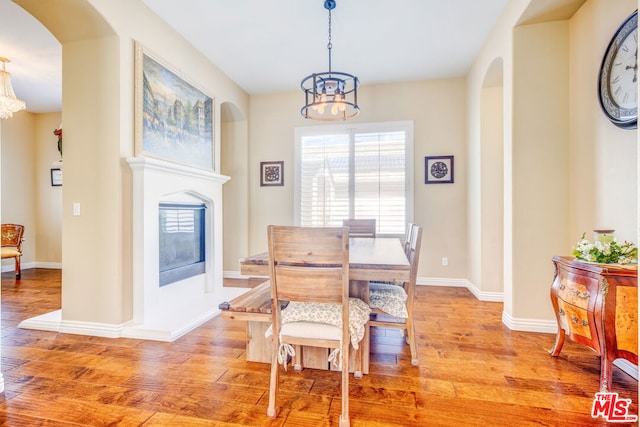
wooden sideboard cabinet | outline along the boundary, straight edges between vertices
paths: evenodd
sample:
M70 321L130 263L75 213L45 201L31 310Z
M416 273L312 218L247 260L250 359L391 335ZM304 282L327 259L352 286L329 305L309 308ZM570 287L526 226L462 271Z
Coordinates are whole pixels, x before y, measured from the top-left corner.
M638 340L637 265L620 265L585 263L566 256L554 256L553 261L555 268L555 274L551 289L551 298L558 324L558 331L554 347L550 351L551 356L558 356L563 346L566 335L574 342L583 344L593 349L601 358L600 391L605 392L610 390L612 379L612 365L615 359L621 358L638 365Z

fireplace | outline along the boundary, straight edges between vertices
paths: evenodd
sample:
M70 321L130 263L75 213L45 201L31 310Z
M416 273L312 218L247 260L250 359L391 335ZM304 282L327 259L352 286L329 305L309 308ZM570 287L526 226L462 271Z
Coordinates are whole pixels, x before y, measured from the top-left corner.
M139 156L126 159L132 171L133 191L131 195L133 201L132 224L132 270L131 297L126 293L122 295L123 305L132 311L132 319L120 325L87 322L63 321L61 309L21 322L20 327L114 338L118 337L164 341L172 341L182 336L220 313L219 304L243 293L246 289L223 287L222 252L222 185L230 179L213 171L204 170L148 157ZM171 284L160 279L160 265L169 272L193 264L198 265L196 274L171 279ZM188 247L181 255L161 255L161 239L164 247L174 249ZM162 237L160 232L163 227L167 233ZM127 276L127 271L122 271L123 278Z
M128 159L133 175L133 296L132 305L133 319L123 329L121 336L131 338L171 341L181 336L219 313L218 304L228 298L227 292L222 285L222 186L229 178L213 172L142 156Z
M205 273L206 252L205 247L205 204L160 203L159 208L159 286L163 286Z

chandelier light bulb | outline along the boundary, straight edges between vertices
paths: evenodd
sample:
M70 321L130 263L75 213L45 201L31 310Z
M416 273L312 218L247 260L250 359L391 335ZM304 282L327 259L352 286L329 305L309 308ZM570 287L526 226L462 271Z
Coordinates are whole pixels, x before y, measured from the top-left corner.
M10 73L6 71L6 63L10 62L10 60L0 56L0 62L2 62L2 70L0 70L0 119L12 118L13 113L26 108L25 102L17 98L13 90L11 83L11 77Z

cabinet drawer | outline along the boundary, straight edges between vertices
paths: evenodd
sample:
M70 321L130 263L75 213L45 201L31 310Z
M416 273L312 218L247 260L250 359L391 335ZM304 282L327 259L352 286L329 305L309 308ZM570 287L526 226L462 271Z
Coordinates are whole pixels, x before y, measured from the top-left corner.
M587 286L572 280L572 274L568 277L561 277L557 290L559 298L579 308L588 309L589 301L591 296L591 292ZM592 288L597 290L597 286Z
M558 300L558 306L560 319L563 329L569 331L573 334L582 336L589 340L592 339L590 324L589 314L586 310L567 303L561 300Z

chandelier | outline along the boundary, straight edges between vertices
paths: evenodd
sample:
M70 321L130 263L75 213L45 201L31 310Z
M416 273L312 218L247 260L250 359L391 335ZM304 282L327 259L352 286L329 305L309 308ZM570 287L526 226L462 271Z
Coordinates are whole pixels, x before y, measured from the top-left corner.
M345 120L356 116L360 112L357 103L357 89L360 83L356 76L346 73L332 71L331 54L332 47L331 28L331 12L336 6L336 0L325 0L324 8L328 10L329 19L328 24L328 71L312 74L304 78L301 83L301 87L305 94L305 104L301 111L302 116L308 119L330 121Z
M2 62L2 69L0 72L0 119L12 118L13 113L26 108L25 102L17 98L13 90L11 83L11 77L10 73L6 71L6 63L10 62L10 60L0 56L0 62Z

